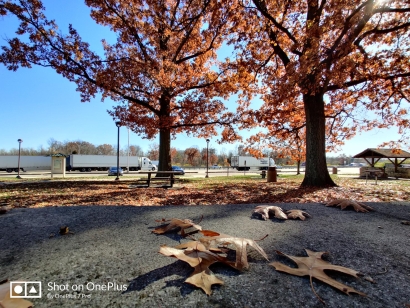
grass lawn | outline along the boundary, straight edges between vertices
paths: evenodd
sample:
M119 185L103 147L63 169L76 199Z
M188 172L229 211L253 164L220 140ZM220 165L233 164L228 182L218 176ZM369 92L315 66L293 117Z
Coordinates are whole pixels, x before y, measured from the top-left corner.
M265 179L255 176L248 175L246 176L212 177L207 179L199 178L185 179L170 189L154 187L150 188L132 188L136 181L131 179L116 181L111 178L87 178L52 180L0 180L0 204L7 204L13 208L30 207L92 205L120 205L143 206L181 205L245 204L258 203L291 202L304 203L311 202L326 202L330 200L342 198L351 199L362 202L400 202L410 200L410 180L380 180L376 186L374 180L369 180L366 185L364 179L358 179L332 176L338 187L321 189L315 188L299 188L304 175L281 175L276 183L267 183Z

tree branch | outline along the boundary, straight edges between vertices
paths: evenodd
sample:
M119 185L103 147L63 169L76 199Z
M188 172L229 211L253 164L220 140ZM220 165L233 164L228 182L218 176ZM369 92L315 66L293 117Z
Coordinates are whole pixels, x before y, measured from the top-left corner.
M296 44L298 43L295 37L290 33L288 29L284 27L279 23L278 23L274 17L269 14L266 5L263 1L259 0L252 0L259 12L266 18L270 21L271 21L274 26L282 32L292 41Z
M347 82L340 86L336 85L331 85L327 87L327 91L333 91L342 89L361 84L369 81L380 80L392 80L398 78L403 78L410 77L410 72L408 73L403 73L395 75L385 76L376 76L367 78L363 78L356 80L354 80Z
M391 28L383 29L378 29L377 26L373 29L365 32L359 37L357 39L354 43L355 45L359 46L360 43L364 38L373 34L385 34L404 29L410 28L410 23L405 23Z

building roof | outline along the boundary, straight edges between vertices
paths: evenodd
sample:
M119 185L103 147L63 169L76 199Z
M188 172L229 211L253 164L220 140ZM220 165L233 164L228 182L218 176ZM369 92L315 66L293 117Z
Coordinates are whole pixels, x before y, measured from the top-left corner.
M352 157L357 158L368 158L372 157L379 158L410 158L410 153L403 150L391 149L368 148L362 152Z
M70 155L66 155L61 153L57 153L53 154L47 156L56 157L67 157Z

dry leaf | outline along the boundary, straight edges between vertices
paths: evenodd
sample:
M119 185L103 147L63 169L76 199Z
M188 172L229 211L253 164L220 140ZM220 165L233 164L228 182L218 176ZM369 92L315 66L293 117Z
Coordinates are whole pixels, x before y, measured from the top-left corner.
M60 233L60 235L64 235L69 234L70 231L69 230L68 226L64 226L60 227L59 235Z
M0 307L3 308L26 308L34 306L31 302L24 299L18 298L10 298L10 282L6 282L6 283L0 285ZM18 284L13 283L13 286L16 286Z
M156 234L163 234L167 232L170 232L175 231L180 229L181 231L181 236L185 237L188 234L196 232L203 229L202 228L201 226L196 224L191 220L187 219L182 220L180 219L172 218L174 219L167 220L163 219L158 222L164 222L165 224L154 229L152 232ZM192 228L194 229L186 233L186 230Z
M234 265L235 268L241 270L249 267L247 259L247 245L251 246L262 255L265 259L269 261L268 257L264 251L254 240L243 238L234 237L229 235L222 234L212 231L208 230L204 230L200 232L206 236L201 238L200 237L200 241L207 249L218 248L218 245L226 246L230 244L235 245L236 255L236 261Z
M304 211L295 209L297 210L290 210L286 211L287 217L290 219L298 219L298 218L305 221L306 217L311 217L311 215Z
M194 272L184 281L202 289L207 295L211 295L212 292L210 287L214 284L224 285L224 282L215 276L208 267L219 260L212 260L214 259L203 258L201 263L194 267Z
M62 235L74 234L74 232L70 231L68 226L62 226L61 228L60 226L59 234ZM49 238L53 237L56 234L50 234Z
M292 275L301 276L309 276L312 290L322 303L323 301L317 294L313 288L312 279L313 277L347 294L352 293L356 293L363 296L367 295L343 284L329 277L324 271L329 270L337 271L343 273L356 277L359 272L345 267L330 264L329 262L323 260L321 256L327 252L315 252L305 249L309 257L301 257L289 256L279 251L275 251L280 255L285 256L293 261L297 264L298 268L291 268L279 262L269 263L278 271L284 272Z
M184 250L182 250L166 246L161 246L160 253L166 256L174 257L182 261L186 262L192 267L194 267L194 272L184 281L202 289L208 295L212 294L211 288L213 284L224 284L224 282L215 276L209 268L209 266L216 262L223 262L229 264L225 258L220 256L205 249L205 248L200 242L190 242L189 247L197 247Z
M257 206L254 210L252 215L259 215L263 220L267 220L270 217L269 214L274 214L274 217L280 219L286 220L287 219L287 215L283 212L282 208L281 208L277 206Z
M354 201L355 200L345 199L337 199L324 204L327 206L339 206L343 210L348 207L351 206L353 207L356 212L367 212L373 210L373 208L362 203Z
M4 214L8 212L11 208L10 203L7 201L0 201L0 214Z

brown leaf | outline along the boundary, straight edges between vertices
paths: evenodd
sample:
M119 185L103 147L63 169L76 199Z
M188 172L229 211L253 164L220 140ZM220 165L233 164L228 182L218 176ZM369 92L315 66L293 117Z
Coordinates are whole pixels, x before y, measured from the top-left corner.
M345 267L330 264L322 259L322 255L327 252L315 252L305 249L309 257L301 257L289 256L279 251L275 251L280 255L287 257L297 264L298 268L291 268L279 262L275 262L269 263L278 271L285 272L292 275L299 276L309 276L312 290L321 302L322 300L313 289L312 278L315 278L347 294L352 293L356 293L363 296L367 295L343 284L329 277L324 271L329 270L337 271L343 273L356 277L359 272Z
M195 249L201 251L205 251L207 250L205 246L201 243L198 241L192 241L184 243L183 243L174 247L174 248L179 249Z
M209 268L209 266L216 262L214 259L203 258L201 263L194 267L194 272L184 281L202 289L207 295L211 295L212 292L210 287L214 284L224 285L223 281L216 277L213 273Z
M60 233L60 235L64 235L69 234L70 231L69 230L68 226L64 226L60 227L59 235Z
M263 220L267 220L270 216L268 215L272 214L275 216L274 217L279 219L286 220L287 218L286 214L283 212L282 208L281 208L277 206L257 206L254 210L252 215L259 215Z
M356 212L367 212L373 210L373 208L364 204L353 200L347 199L337 199L326 203L326 206L339 206L343 210L348 207L353 207Z
M202 244L208 249L222 245L226 246L231 244L235 246L236 254L236 261L234 265L235 268L241 270L249 267L247 259L247 245L251 246L262 255L265 259L269 261L268 257L262 248L253 240L244 238L234 237L229 235L221 234L215 232L212 234L219 234L212 236L206 236L199 239ZM208 229L200 232L208 235Z
M160 253L166 256L174 257L182 261L186 262L192 267L194 267L194 272L184 281L205 290L203 291L208 295L212 294L211 287L214 284L224 284L224 282L215 276L209 268L209 266L216 262L224 262L225 264L226 259L218 255L207 250L203 250L204 246L198 242L189 242L192 243L185 246L190 247L196 247L196 249L188 248L190 249L182 250L166 246L161 246Z
M193 221L188 219L184 219L184 220L173 218L174 219L166 220L164 219L160 221L163 222L167 222L167 223L154 229L152 232L156 234L163 234L167 232L170 232L175 231L180 229L181 231L181 236L185 237L188 234L196 232L203 229L202 228L202 227L193 223ZM189 229L192 228L194 229L188 232L185 232L185 230Z
M7 213L11 208L10 202L8 201L0 201L0 215L3 214Z
M290 219L298 219L298 218L305 221L306 217L311 217L311 215L306 212L302 211L303 210L299 210L295 209L297 210L290 210L286 211L287 217Z
M220 233L210 230L202 230L201 233L205 236L219 236L220 234Z
M34 306L31 302L24 299L18 298L10 298L10 282L6 282L8 283L1 284L0 287L0 307L3 308L26 308ZM13 283L13 286L17 286L17 284ZM19 294L14 294L17 295Z

